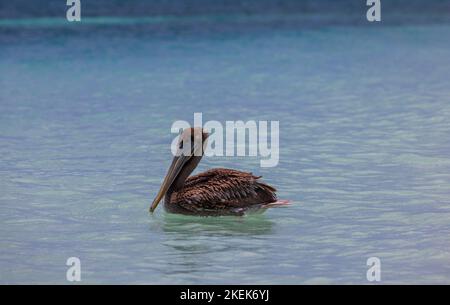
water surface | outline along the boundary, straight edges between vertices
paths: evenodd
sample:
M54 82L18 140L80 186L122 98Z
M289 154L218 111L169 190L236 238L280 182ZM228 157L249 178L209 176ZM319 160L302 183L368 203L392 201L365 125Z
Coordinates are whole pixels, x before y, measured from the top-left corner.
M161 21L158 25L114 24L99 26L94 24L80 30L48 24L43 27L4 24L0 36L0 250L0 283L66 283L67 257L75 256L82 260L82 283L257 284L344 283L366 283L366 259L375 255L382 260L382 283L450 283L450 71L449 25L412 25L368 27L320 25L312 27L293 26L267 27L217 26L207 31L201 25L189 27L168 25ZM280 120L280 162L276 168L260 168L258 158L204 158L197 171L215 167L227 167L254 172L276 187L280 198L294 200L290 208L269 210L266 214L239 218L198 218L166 214L161 208L153 217L146 212L170 163L171 124L178 119L192 121L194 112L202 112L205 120Z

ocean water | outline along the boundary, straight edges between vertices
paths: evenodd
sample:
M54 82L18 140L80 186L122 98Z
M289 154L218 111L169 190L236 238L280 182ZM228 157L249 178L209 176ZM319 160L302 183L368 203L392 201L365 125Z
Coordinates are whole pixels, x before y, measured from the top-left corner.
M197 19L175 27L160 20L150 25L112 20L109 24L99 21L76 30L51 21L3 22L0 37L0 283L66 283L66 259L77 256L81 261L81 283L216 284L259 284L366 283L367 258L378 257L381 262L381 283L450 283L450 54L449 25L339 26L317 23L313 26L255 26L243 24L205 29ZM265 214L242 217L201 218L166 214L160 206L154 216L147 212L170 163L171 124L176 120L192 121L194 112L203 112L203 120L276 120L280 122L280 163L274 168L260 168L258 158L205 157L196 172L215 167L228 167L255 173L278 189L278 197L294 201L291 207L269 210Z

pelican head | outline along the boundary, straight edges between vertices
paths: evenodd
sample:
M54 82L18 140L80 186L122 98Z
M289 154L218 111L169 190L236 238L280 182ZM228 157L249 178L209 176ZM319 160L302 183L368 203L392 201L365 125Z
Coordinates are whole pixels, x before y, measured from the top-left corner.
M209 134L199 127L188 128L183 131L179 137L176 153L156 197L150 207L149 211L153 213L161 200L167 193L169 189L176 190L182 187L186 179L199 163L203 155Z

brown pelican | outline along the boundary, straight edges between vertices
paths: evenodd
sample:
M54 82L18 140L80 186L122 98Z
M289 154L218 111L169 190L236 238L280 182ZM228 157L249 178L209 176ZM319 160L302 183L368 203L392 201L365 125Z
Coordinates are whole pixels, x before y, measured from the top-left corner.
M166 211L173 213L204 216L237 215L242 216L248 211L263 210L272 207L285 206L290 202L283 200L277 200L274 187L257 180L262 177L255 176L251 173L222 168L211 169L205 172L189 177L202 158L208 135L202 128L190 128L183 131L178 142L177 152L170 166L159 191L150 208L152 214L163 197Z

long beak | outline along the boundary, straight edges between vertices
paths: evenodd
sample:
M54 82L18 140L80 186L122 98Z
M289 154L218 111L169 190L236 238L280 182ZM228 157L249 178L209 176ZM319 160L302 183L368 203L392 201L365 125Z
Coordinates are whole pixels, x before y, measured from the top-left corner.
M189 159L192 156L188 156L180 155L182 156L178 156L174 157L173 161L166 175L158 193L156 197L151 205L149 210L152 214L156 208L161 200L164 196L180 172L184 165Z

